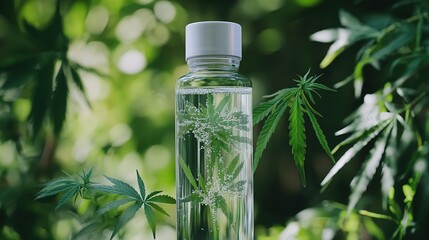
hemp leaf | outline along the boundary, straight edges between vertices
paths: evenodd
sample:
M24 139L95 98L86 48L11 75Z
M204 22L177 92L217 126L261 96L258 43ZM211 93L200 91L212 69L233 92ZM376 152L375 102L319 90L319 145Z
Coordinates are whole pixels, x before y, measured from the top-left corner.
M267 118L262 128L256 144L254 160L254 172L269 140L277 127L278 123L288 107L290 107L289 116L289 143L291 147L295 162L300 174L303 185L306 186L306 182L304 166L306 150L306 143L304 114L307 115L316 134L317 139L324 150L333 161L335 162L324 134L317 120L315 115L322 116L311 106L315 104L314 94L320 97L318 90L322 90L335 91L315 81L321 76L313 76L309 77L310 69L303 77L299 76L299 80L293 80L298 83L296 87L283 89L273 94L265 97L273 98L256 106L253 111L253 121L255 125L260 122L265 118Z
M175 199L166 195L158 195L163 191L156 191L149 193L146 197L146 192L145 185L138 171L136 169L137 180L139 187L139 193L130 185L120 180L106 176L105 176L113 185L108 186L104 185L94 185L95 189L102 192L120 195L126 197L107 204L102 207L98 212L100 215L112 209L130 202L135 202L125 210L120 216L116 225L115 226L110 239L113 239L122 227L124 225L133 217L141 207L144 207L145 214L152 231L153 237L156 238L156 223L153 209L165 215L169 216L166 211L156 203L174 204L176 203Z
M248 131L249 129L248 123L249 123L248 119L245 113L241 111L227 111L227 104L230 100L231 96L229 95L224 96L220 102L216 104L212 95L207 96L206 106L195 107L192 103L186 101L184 110L178 112L179 124L179 130L180 128L179 137L189 132L192 132L198 141L205 144L206 146L211 145L219 146L225 150L229 151L233 146L230 145L242 142L246 143L250 143L250 139L234 136L234 130L241 130Z
M183 202L194 202L209 206L211 211L220 208L229 221L232 221L232 215L228 209L225 198L234 194L242 192L247 181L236 181L242 169L244 164L243 162L239 163L239 154L223 169L219 168L219 174L218 179L212 176L208 177L210 181L206 181L202 175L203 174L198 174L198 181L196 181L189 168L189 167L181 157L180 161L180 165L189 181L194 189L192 193L183 199Z
M391 91L390 87L386 86L385 92L378 92L374 94L366 94L364 103L350 116L346 120L349 124L345 127L337 132L336 135L351 134L350 136L341 142L333 149L333 153L346 146L352 145L345 152L332 168L323 180L321 184L325 189L337 173L361 151L364 147L371 146L369 153L360 170L350 183L351 191L349 198L348 211L354 209L372 180L373 180L378 168L381 168L381 193L383 201L383 208L387 208L390 204L389 196L391 189L395 187L395 180L397 173L397 169L401 159L409 146L415 141L418 143L418 138L413 140L415 122L412 118L407 117L415 104L417 104L423 95L417 96L412 102L406 103L402 109L391 103L387 100ZM408 156L405 158L412 163Z
M294 98L290 111L289 120L290 123L289 128L289 137L290 135L289 143L292 149L292 153L294 157L296 165L298 168L304 186L306 185L304 165L306 149L305 134L305 127L304 123L303 112L301 108L301 99L299 95Z
M93 169L90 169L87 173L83 172L82 174L78 174L80 179L73 178L73 177L67 174L69 178L59 178L47 183L44 188L37 193L35 200L36 200L61 193L63 194L58 203L55 209L56 211L74 197L76 201L78 195L85 199L92 198L92 183L90 180L92 173Z
M155 191L146 195L146 190L145 185L138 171L136 171L138 185L139 187L138 191L128 184L120 180L111 177L105 176L113 185L102 185L91 182L92 168L89 172L77 175L81 178L77 180L72 177L55 179L48 183L36 196L35 200L62 193L63 194L56 207L58 209L74 197L76 199L79 194L82 198L95 200L94 192L96 191L107 194L119 195L123 197L108 203L98 209L97 214L99 216L128 203L132 203L129 207L125 209L119 217L111 235L110 239L113 239L124 225L135 216L135 215L143 206L146 217L151 229L154 238L156 238L156 222L154 212L156 211L167 216L170 216L165 210L158 205L159 203L170 204L175 204L177 200L167 195L160 195L161 191ZM76 237L91 233L98 230L104 224L99 221L91 221L74 236Z
M192 190L188 195L180 196L180 202L191 202L196 205L207 210L212 218L208 220L211 230L216 237L218 229L215 216L217 214L224 214L229 224L234 228L233 217L234 216L228 206L228 201L243 194L248 180L242 180L242 173L245 163L243 159L243 155L239 150L245 145L250 145L251 141L245 132L249 133L251 128L249 116L239 108L235 108L231 105L234 101L232 93L214 96L209 94L199 97L198 103L184 99L180 105L177 116L178 136L183 137L185 140L189 134L193 140L198 142L201 153L201 157L204 157L207 166L205 170L191 169L187 164L188 156L179 156L179 163L183 174L185 175ZM246 146L247 149L252 146Z

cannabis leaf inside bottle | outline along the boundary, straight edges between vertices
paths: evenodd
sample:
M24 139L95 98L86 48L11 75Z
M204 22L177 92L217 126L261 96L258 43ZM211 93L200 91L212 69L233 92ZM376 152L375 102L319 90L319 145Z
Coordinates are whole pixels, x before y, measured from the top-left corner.
M177 81L176 90L176 146L177 222L177 239L209 239L213 240L224 239L253 239L253 203L252 138L251 96L252 92L250 80L237 72L241 54L241 30L238 24L222 22L204 22L187 25L187 59L190 72ZM220 38L215 36L225 36Z

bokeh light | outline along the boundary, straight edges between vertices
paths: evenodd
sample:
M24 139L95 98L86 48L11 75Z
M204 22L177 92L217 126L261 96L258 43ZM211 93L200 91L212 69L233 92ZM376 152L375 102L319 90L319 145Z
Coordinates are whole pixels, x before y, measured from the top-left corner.
M103 73L109 73L109 57L110 51L108 47L102 42L98 41L84 42L86 41L75 41L69 46L68 56L71 60L76 62L82 65L87 67L96 69Z
M119 124L115 126L109 131L109 133L110 141L114 147L117 147L122 145L129 140L132 136L132 132L129 126L125 124Z
M176 15L176 10L174 6L171 2L167 1L157 1L154 7L154 12L157 18L161 20L161 21L165 23L169 23L173 21Z
M101 5L99 5L91 8L86 18L86 27L89 33L97 35L97 34L101 34L105 29L108 23L109 19L109 13L107 8Z
M260 50L264 53L267 54L273 53L281 48L283 43L283 38L281 34L278 30L274 29L267 29L263 31L258 35L258 41Z
M155 15L150 10L146 9L142 9L137 11L133 14L127 16L122 19L116 27L115 34L118 39L123 42L131 42L135 41L142 35L144 31L152 29L156 23Z
M126 52L121 56L118 62L118 67L123 73L130 74L135 74L141 72L146 66L147 62L145 57L142 52L133 49Z

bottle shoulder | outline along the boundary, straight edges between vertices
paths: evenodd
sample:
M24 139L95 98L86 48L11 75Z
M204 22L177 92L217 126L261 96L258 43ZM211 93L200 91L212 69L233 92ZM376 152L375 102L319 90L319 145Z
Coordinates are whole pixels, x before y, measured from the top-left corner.
M244 75L237 72L223 71L202 71L200 72L191 72L179 78L176 82L176 87L179 88L205 87L222 86L229 87L227 86L236 87L252 87L252 84L250 78Z

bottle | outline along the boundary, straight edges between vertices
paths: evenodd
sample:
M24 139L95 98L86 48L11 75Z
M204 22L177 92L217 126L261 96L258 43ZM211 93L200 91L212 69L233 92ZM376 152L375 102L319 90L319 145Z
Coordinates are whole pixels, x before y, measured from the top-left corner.
M241 58L241 25L231 22L210 21L192 23L186 26L186 59L190 72L176 81L176 113L175 117L176 137L176 175L177 219L177 240L253 240L253 197L252 142L252 93L251 82L249 78L238 73L238 69Z

